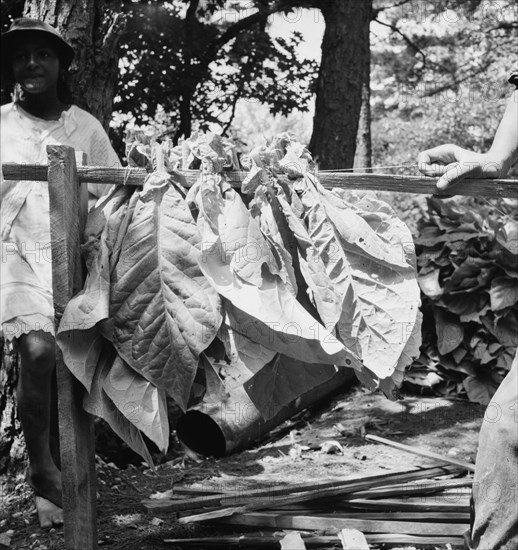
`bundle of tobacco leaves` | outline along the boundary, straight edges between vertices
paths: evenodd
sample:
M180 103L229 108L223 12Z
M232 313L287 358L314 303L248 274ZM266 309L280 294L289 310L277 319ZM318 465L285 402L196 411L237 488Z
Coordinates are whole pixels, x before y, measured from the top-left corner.
M306 148L283 134L241 159L246 169L240 190L230 183L229 169L241 168L233 144L217 135L195 135L176 148L161 147L159 169L149 175L142 190L118 187L90 214L84 251L89 273L83 291L69 302L57 337L68 367L87 389L86 409L103 418L133 448L148 459L142 432L164 450L168 446L167 395L184 410L208 393L220 399L237 387L243 387L264 417L272 416L300 394L300 386L307 390L328 380L338 368L352 368L365 385L383 390L389 397L396 397L407 367L420 352L420 293L415 270L415 252L409 230L389 206L373 197L322 188L317 171ZM197 183L187 190L181 171L197 167ZM130 149L130 158L149 155L148 145L141 143Z

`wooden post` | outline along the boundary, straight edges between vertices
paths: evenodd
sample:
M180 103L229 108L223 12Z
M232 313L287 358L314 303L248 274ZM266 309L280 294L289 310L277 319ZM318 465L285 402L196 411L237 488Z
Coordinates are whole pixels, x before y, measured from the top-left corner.
M62 476L65 546L67 550L97 550L97 533L94 434L92 417L85 412L82 406L84 390L65 366L61 350L56 345L56 359ZM56 331L68 301L82 287L83 279L81 271L80 250L81 228L79 179L77 173L74 149L66 146L47 146L47 152L49 160L48 174L52 256L53 290Z

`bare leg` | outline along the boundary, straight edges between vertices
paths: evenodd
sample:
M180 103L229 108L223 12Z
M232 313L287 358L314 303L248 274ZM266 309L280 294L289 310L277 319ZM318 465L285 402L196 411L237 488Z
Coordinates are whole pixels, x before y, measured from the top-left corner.
M19 412L29 459L28 481L34 489L37 496L36 500L41 526L46 527L62 524L61 495L61 474L52 457L50 442L51 431L51 420L57 417L51 413L52 393L52 381L55 368L55 342L52 336L42 331L36 331L19 337L18 345L21 361L20 375L17 392Z
M54 369L51 384L51 405L50 409L51 413L50 420L50 449L53 460L58 469L61 470L60 444L59 437L58 405L58 397L57 386L56 369Z

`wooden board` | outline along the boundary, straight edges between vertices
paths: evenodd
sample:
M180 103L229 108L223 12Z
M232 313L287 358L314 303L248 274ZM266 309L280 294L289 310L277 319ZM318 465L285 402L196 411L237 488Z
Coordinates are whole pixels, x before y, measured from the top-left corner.
M368 440L379 443L416 455L435 460L439 462L446 463L459 466L473 472L475 471L475 466L474 464L452 458L448 456L438 454L427 450L409 446L404 444L374 435L368 434L364 437Z
M372 499L398 497L405 498L415 495L426 495L441 492L447 489L460 489L472 486L472 479L463 479L461 480L455 480L439 481L435 480L422 483L397 485L392 487L376 488L364 491L358 491L344 496L344 500L361 499Z
M97 548L97 532L94 439L93 422L82 406L83 388L66 367L60 348L56 345L56 359L62 478L65 546L67 550L93 550ZM57 329L65 308L72 296L81 288L83 283L81 271L80 249L81 219L85 218L79 215L81 198L73 148L62 146L47 146L49 160L48 173L52 254L53 293L55 312L55 325Z
M358 499L359 500L344 501L344 507L352 509L358 509L376 511L402 511L423 512L427 511L432 513L441 512L470 513L469 499L466 499L465 502L443 502L432 499L426 499L422 498L417 502L409 499L401 500L392 499L380 500Z
M469 528L469 523L428 523L401 521L373 520L369 519L356 519L337 517L330 514L320 516L314 515L281 515L275 512L249 512L251 513L240 514L227 518L219 519L213 523L228 525L236 525L252 527L263 527L279 529L321 530L330 529L357 529L364 533L393 533L421 535L462 536Z
M438 194L435 185L436 179L428 177L386 174L367 174L336 172L319 172L318 176L323 186L327 188L342 188L354 190L401 192L420 194ZM466 179L454 186L447 194L492 198L518 198L518 179ZM117 184L136 186L143 185L147 172L140 168L78 167L79 182L86 183ZM39 165L17 165L8 163L3 165L4 179L9 180L25 180L46 181L46 167ZM199 177L199 172L195 170L184 170L176 174L177 181L190 188ZM240 185L247 173L242 171L230 171L225 173L230 183L236 187Z
M215 536L208 537L165 539L164 543L173 545L179 548L192 547L196 549L208 547L237 547L242 548L263 547L279 549L280 545L279 540L282 535L261 532L257 533L249 533L245 535ZM459 536L420 536L400 534L365 534L367 542L371 544L400 544L423 545L451 545L464 547L464 538ZM335 547L339 542L338 536L321 536L313 535L302 537L306 548L326 547L331 546Z

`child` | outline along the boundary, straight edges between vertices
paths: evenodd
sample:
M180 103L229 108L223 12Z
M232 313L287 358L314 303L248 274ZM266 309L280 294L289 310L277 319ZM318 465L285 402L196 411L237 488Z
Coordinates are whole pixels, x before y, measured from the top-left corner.
M474 550L516 550L518 546L518 402L518 350L511 370L501 384L488 407L480 433L472 497L472 523L470 548ZM420 153L418 158L419 170L428 175L440 175L437 185L439 190L451 189L454 193L454 184L464 177L503 177L518 158L518 89L509 101L489 152L484 154L471 152L454 145L442 145ZM509 81L518 87L518 71L514 71Z
M55 425L55 402L51 399L55 360L54 317L52 290L52 270L50 241L49 200L46 182L24 181L20 182L2 181L0 226L2 239L0 298L2 330L5 338L12 341L20 356L20 373L17 391L18 408L29 459L28 481L36 494L36 505L41 526L47 528L62 524L61 495L61 478L56 450L51 433L57 433ZM14 21L10 29L1 36L3 77L15 83L14 101L1 107L1 163L47 164L46 146L50 144L68 145L86 154L89 165L120 166L119 161L102 126L93 116L72 104L67 83L67 72L75 52L53 27L39 20L21 18ZM89 191L100 196L104 191L102 187L90 186Z

